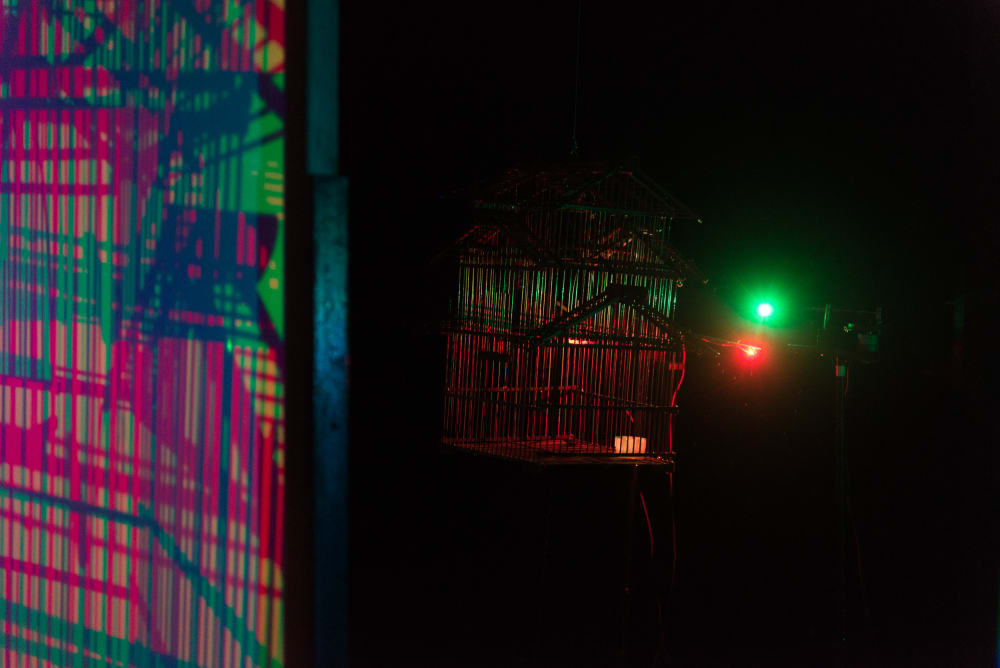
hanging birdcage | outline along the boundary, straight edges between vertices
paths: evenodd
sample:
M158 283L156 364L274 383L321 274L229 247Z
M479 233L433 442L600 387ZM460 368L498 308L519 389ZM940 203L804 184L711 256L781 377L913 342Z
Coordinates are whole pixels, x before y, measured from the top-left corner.
M674 221L696 221L693 213L637 170L603 165L574 163L513 169L481 191L473 205L473 226L450 250L458 260L458 300L446 325L447 353L443 442L448 445L511 458L532 460L571 457L661 458L671 453L676 390L683 373L683 337L672 322L679 287L686 278L699 276L695 267L669 244Z

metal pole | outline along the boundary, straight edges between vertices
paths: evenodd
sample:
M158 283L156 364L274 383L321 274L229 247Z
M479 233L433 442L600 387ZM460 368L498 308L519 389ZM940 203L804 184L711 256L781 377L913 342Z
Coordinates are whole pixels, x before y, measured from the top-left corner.
M539 661L540 656L543 652L542 643L544 625L544 605L546 589L546 570L550 549L551 518L553 502L552 482L548 477L543 469L536 478L536 482L547 485L544 494L546 499L543 523L543 546L538 583L536 587L536 614L535 637L533 647L533 657L532 665L542 665Z
M847 666L847 488L847 465L844 432L844 395L846 372L846 366L837 355L835 361L834 405L835 409L834 434L837 506L836 510L838 563L837 621L838 635L837 643L841 666Z
M628 491L628 511L626 524L625 547L624 580L622 603L622 613L620 662L622 666L627 665L628 649L628 634L630 625L631 593L632 542L634 531L634 517L636 510L636 503L638 483L639 466L635 464L631 468Z

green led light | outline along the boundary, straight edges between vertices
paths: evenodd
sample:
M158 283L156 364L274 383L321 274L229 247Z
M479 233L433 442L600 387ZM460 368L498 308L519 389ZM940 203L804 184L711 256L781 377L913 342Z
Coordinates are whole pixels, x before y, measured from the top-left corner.
M757 305L757 313L760 317L765 318L769 317L773 314L774 310L773 306L770 303L764 302Z

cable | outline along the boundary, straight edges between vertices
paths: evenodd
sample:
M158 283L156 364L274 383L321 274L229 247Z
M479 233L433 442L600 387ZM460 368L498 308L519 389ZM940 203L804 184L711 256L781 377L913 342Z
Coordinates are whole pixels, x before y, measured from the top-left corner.
M676 514L674 508L673 481L673 472L669 472L668 477L668 496L670 509L671 533L671 567L670 584L667 593L667 603L669 603L675 587L677 568L677 551ZM653 667L661 657L669 665L670 661L666 646L666 627L664 619L664 604L660 589L656 587L656 602L658 622L659 646L652 660ZM674 407L676 403L676 398L684 379L686 368L686 346L682 343L681 375L671 397L670 407ZM653 544L653 534L644 498L640 491L640 498L646 518L650 536L650 555L652 559L654 553ZM673 453L673 435L675 419L675 414L671 413L669 418L668 439L668 451Z
M676 387L672 395L670 405L672 409L676 404L676 397L683 382L686 369L686 348L682 342L681 374ZM668 451L672 453L674 449L673 446L673 436L675 415L672 411L669 418L668 441ZM671 472L670 477L670 486L672 495L673 478Z
M669 474L669 501L671 518L672 552L671 579L669 592L672 596L675 584L677 569L677 543L676 520L676 516L674 504L673 483L673 472Z
M654 538L649 515L642 490L639 494L640 499L643 509L648 530L650 551L650 558L652 559L654 555Z
M672 595L676 580L677 558L676 517L674 510L673 481L673 472L669 472L668 477L669 498L671 517L672 549L671 582L669 591ZM683 382L686 370L686 346L682 343L681 375L671 398L671 407L676 406L676 398ZM675 414L671 413L670 417L669 438L669 451L673 453L673 434L674 430Z
M684 379L686 363L686 347L682 342L682 354L681 369L682 373L677 385L673 393L671 401L671 405L673 406L676 400L677 393L678 393L682 383Z

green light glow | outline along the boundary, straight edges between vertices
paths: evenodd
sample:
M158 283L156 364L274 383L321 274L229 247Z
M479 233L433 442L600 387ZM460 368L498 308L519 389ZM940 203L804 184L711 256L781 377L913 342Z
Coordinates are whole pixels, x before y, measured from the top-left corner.
M774 310L773 306L767 302L762 302L757 307L757 314L763 318L767 318L773 314Z

